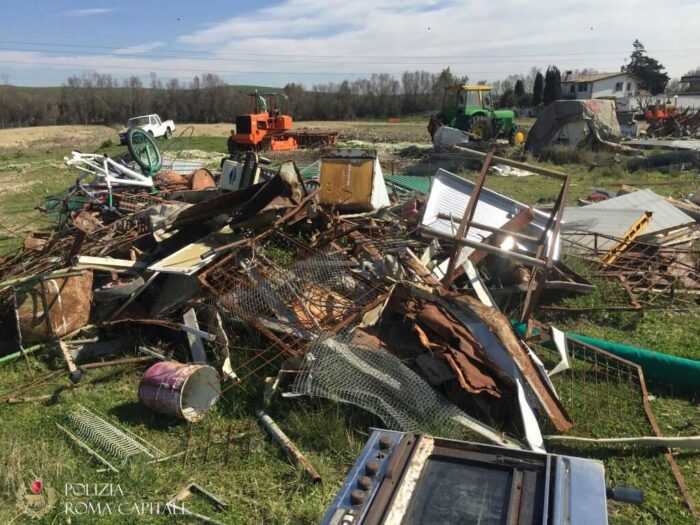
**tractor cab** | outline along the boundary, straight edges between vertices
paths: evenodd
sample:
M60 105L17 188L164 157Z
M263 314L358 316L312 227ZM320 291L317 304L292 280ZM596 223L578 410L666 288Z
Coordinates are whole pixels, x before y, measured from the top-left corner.
M526 132L516 125L514 112L510 110L495 110L493 106L491 86L482 84L449 86L445 88L442 108L440 112L431 119L428 129L432 136L440 126L445 125L466 131L474 141L485 141L497 138L506 138L513 144L519 146L525 143Z

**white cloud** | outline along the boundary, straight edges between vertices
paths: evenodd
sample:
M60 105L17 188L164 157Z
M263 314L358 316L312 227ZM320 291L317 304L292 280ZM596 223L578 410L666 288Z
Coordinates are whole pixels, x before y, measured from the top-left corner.
M66 11L64 14L68 16L78 17L89 16L100 15L108 13L115 11L115 8L84 8L82 9L77 9Z
M231 83L255 83L278 85L293 81L308 85L385 72L397 75L406 70L426 70L436 72L449 65L455 73L468 76L474 81L500 79L512 73L526 73L534 66L544 69L551 63L563 70L588 67L604 71L617 71L630 54L633 40L640 37L651 55L662 62L671 76L677 77L700 64L700 5L686 0L666 0L663 18L648 16L658 8L657 0L590 0L586 1L562 0L553 9L551 4L533 0L439 0L325 0L283 0L280 4L230 18L179 36L173 48L159 42L139 44L102 55L37 55L26 59L59 75L60 71L94 69L117 76L139 75L145 77L152 71L163 77L190 78L203 72L215 72ZM148 52L157 48L159 56L149 56Z
M155 49L161 47L165 45L165 43L160 41L155 42L142 44L116 49L113 53L117 55L133 55L146 53Z
M650 0L591 0L587 2L560 0L555 9L548 3L531 0L505 0L495 3L491 0L454 1L382 0L329 0L321 4L316 0L286 0L280 4L243 16L238 16L179 37L180 42L210 50L217 56L260 57L259 67L291 72L302 70L399 73L408 69L438 70L448 65L473 79L496 79L509 73L528 71L533 64L544 68L551 63L563 69L591 67L601 70L618 70L630 53L633 40L639 37L651 52L676 76L693 65L700 53L700 35L696 30L700 22L700 8L683 0L668 0L663 11L672 15L661 20L647 15L659 4Z

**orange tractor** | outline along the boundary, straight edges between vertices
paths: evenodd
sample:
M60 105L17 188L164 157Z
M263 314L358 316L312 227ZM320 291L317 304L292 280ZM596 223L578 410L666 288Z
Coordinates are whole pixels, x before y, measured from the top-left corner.
M674 104L673 105L669 99L665 104L660 100L656 100L655 102L647 105L644 109L644 117L647 122L652 123L658 121L676 117L678 113Z
M249 94L254 100L253 114L237 115L235 121L236 128L232 130L227 142L228 152L233 155L241 151L261 150L285 151L297 149L301 147L332 146L337 142L337 132L323 132L291 131L293 124L293 118L289 115L282 114L277 106L277 93L268 93L260 96L256 91Z

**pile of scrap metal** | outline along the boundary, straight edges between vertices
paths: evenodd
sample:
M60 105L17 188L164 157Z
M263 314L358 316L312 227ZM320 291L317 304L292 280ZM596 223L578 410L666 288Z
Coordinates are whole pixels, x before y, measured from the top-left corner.
M543 406L561 429L571 425L533 359L509 331L506 319L484 312L464 297L474 293L491 307L497 306L489 293L525 295L521 320L528 320L542 290L559 285L580 292L592 288L556 261L561 213L542 214L482 188L492 157L487 156L477 187L446 172L438 172L427 200L395 193L392 203L375 151L341 150L322 158L317 181L305 180L291 161L273 170L252 152L244 163L222 162L222 175L155 175L152 190L112 182L109 188L79 184L49 208L60 217L55 230L32 232L21 251L4 261L1 274L4 338L19 351L36 344L54 348L65 361L74 381L80 381L81 364L140 347L144 355L165 361L144 376L139 395L146 406L188 420L198 420L218 398L219 386L203 393L196 406L175 409L153 401L150 385L184 372L194 386L211 382L211 370L179 370L182 366L214 364L224 379L236 381L255 373L259 364L231 354L227 341L238 337L241 326L268 339L272 353L262 361L302 357L332 335L355 344L387 347L386 319L397 316L407 322L425 356L416 355L419 376L432 373L444 378L451 375L468 400L465 407L479 412L494 427L518 419L510 439L526 437L525 424ZM506 327L499 342L481 340L487 322ZM399 296L423 297L419 302L401 303ZM186 181L210 180L203 190ZM568 178L556 175L563 182L560 203L565 196ZM533 394L538 403L524 403L524 392ZM471 329L459 319L470 315Z
M684 110L667 115L665 118L659 118L651 120L646 131L647 137L673 137L677 138L692 137L700 137L700 109L686 108Z
M567 260L578 269L584 268L587 277L617 284L622 302L613 308L632 309L667 306L672 303L675 308L696 305L700 287L700 252L695 245L700 236L698 207L691 202L662 197L649 189L638 190L632 187L623 187L618 196L581 207L564 209L564 244ZM610 299L616 295L611 294L606 297Z
M139 362L159 360L144 373L139 389L140 401L151 410L189 421L200 421L221 396L223 380L232 387L246 380L260 380L279 368L270 390L289 396L310 395L353 403L378 415L392 429L404 431L440 431L510 447L545 451L545 432L564 432L577 425L561 401L541 360L510 325L511 314L525 324L528 338L535 324L532 313L548 289L567 294L591 293L594 286L562 263L562 222L570 177L560 172L458 147L459 152L484 161L475 183L441 170L434 176L427 198L408 192L389 194L376 151L340 151L322 158L317 181L305 180L291 161L273 170L252 153L245 163L226 164L214 187L172 191L165 182L155 184L156 191L109 188L110 202L105 201L106 191L74 210L66 203L57 229L33 234L19 253L4 261L0 275L4 333L26 358L29 343L57 350L75 382L99 360L137 349ZM560 188L553 209L543 213L483 187L493 162L550 178Z

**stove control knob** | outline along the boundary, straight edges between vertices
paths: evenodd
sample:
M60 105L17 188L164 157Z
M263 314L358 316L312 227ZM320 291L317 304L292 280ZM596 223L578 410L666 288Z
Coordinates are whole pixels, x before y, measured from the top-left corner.
M377 475L379 471L380 467L379 463L375 461L370 461L366 463L365 468L365 473L369 476L373 477Z
M380 450L387 450L391 449L392 445L392 441L391 437L387 436L382 436L379 440L379 446Z
M366 494L363 490L355 489L351 491L350 496L350 503L353 505L359 505L363 503L365 499Z
M370 489L372 485L372 481L370 477L366 476L363 476L358 478L357 483L358 488L365 491L371 490Z

